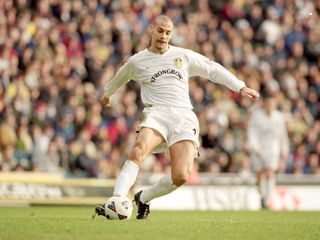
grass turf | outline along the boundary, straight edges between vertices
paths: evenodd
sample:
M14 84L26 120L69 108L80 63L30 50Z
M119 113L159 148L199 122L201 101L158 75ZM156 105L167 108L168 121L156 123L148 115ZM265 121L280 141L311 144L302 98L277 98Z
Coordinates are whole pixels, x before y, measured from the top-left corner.
M98 217L92 221L91 216L94 208L82 207L42 207L12 208L0 208L0 240L37 239L78 240L83 239L132 240L137 239L141 240L150 239L154 240L161 239L167 240L188 239L196 240L209 239L279 239L283 240L288 239L320 239L320 212L280 212L262 211L256 212L240 211L236 212L196 211L153 211L148 220L136 220L133 216L130 220L124 221L109 221L102 217Z

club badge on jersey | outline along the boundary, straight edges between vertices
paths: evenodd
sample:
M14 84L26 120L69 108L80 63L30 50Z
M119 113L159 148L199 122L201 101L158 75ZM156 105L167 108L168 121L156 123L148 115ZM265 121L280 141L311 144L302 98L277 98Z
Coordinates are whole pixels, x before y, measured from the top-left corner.
M182 58L178 57L176 57L176 59L175 57L173 61L175 65L175 66L180 69L183 65L183 63Z

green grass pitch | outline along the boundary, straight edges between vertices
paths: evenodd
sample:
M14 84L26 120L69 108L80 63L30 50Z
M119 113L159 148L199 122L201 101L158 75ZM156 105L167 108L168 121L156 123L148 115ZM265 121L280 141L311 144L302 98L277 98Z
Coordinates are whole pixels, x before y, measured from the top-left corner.
M290 239L320 239L320 212L283 212L261 211L254 212L242 211L152 211L149 220L136 220L133 216L130 220L122 221L109 221L100 216L95 219L91 219L93 208L85 207L68 207L52 206L48 207L41 206L37 207L0 208L0 240L7 240L32 239L51 240L55 239L60 240L81 240L79 239L98 240L132 240L137 239L142 240L149 239L156 240L158 239L171 240L184 239L182 240L223 239L279 239L283 240Z

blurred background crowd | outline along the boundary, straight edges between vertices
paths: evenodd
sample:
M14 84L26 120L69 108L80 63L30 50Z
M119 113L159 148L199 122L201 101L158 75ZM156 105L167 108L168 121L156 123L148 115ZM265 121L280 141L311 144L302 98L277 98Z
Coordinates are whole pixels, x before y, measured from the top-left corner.
M320 0L266 0L262 1L248 0L144 0L6 0L0 2L0 171L28 171L61 172L70 177L87 177L112 178L117 175L136 137L135 129L142 118L141 113L142 106L137 83L131 82L120 90L112 99L112 108L102 109L99 102L105 83L110 80L119 66L130 56L148 46L150 38L147 33L147 26L158 14L166 14L174 20L175 28L172 38L173 45L192 49L220 63L235 74L249 86L263 92L267 88L275 92L279 103L279 109L285 113L290 141L290 155L281 161L279 172L297 174L320 174L320 116L319 112L320 80ZM201 126L201 156L195 161L195 172L209 172L213 174L228 172L245 174L252 172L246 133L248 118L251 109L257 104L205 79L195 78L190 80L190 95ZM164 172L169 170L170 159L165 154L149 156L142 167L145 171Z

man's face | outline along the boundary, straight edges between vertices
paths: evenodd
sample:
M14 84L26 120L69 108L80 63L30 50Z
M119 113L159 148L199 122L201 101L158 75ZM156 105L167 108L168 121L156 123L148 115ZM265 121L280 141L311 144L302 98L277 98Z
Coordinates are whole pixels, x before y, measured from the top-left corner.
M151 47L156 49L162 52L163 50L166 51L171 37L173 27L172 23L168 21L167 21L164 20L153 23L151 26L151 32L150 30L151 36Z
M277 103L276 98L272 97L269 97L264 100L264 105L267 111L268 112L270 113L277 108Z

